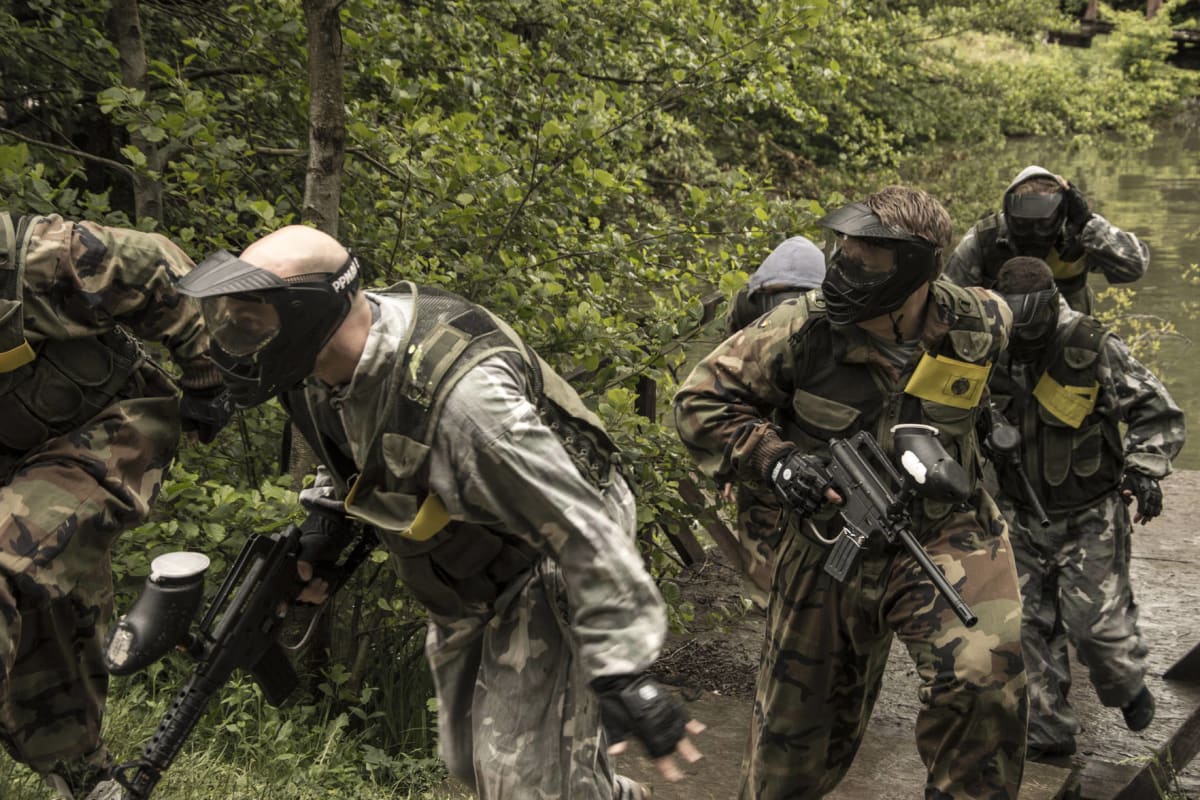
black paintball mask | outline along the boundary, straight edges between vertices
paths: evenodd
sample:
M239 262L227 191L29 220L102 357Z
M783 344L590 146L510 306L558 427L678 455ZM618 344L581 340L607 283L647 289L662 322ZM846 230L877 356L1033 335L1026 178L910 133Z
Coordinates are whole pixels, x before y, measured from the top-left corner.
M210 357L226 379L233 400L240 408L250 408L295 387L313 372L318 354L347 316L360 281L359 263L353 255L334 273L316 273L284 278L248 263L223 250L208 257L178 282L179 292L198 298L212 342Z
M1010 236L1022 254L1045 258L1057 241L1065 219L1064 195L1060 192L1045 194L1036 193L1016 194L1009 192L1004 199L1004 212Z
M1013 321L1009 350L1015 360L1022 361L1033 361L1043 351L1057 325L1060 292L1055 285L1049 288L1024 294L1004 294L1003 298L1012 311Z
M854 203L832 212L818 221L819 225L840 235L829 257L829 263L822 287L828 317L834 324L848 324L870 319L897 310L919 286L935 278L939 269L940 249L927 240L885 223L864 203ZM858 258L848 255L841 245L841 237L852 237L894 252L894 258L891 267L884 270L874 269Z

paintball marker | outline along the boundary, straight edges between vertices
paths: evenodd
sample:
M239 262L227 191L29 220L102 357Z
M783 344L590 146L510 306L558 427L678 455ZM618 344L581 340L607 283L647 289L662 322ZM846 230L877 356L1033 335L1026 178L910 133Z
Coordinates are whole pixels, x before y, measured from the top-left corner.
M831 459L826 468L831 485L844 499L839 509L843 525L825 562L824 571L842 582L856 563L871 536L880 533L890 542L900 540L967 628L978 622L976 616L912 534L908 506L915 497L922 497L949 503L961 503L970 496L971 487L967 474L946 452L937 438L937 429L927 425L910 424L894 426L895 449L906 475L902 477L868 431L861 431L847 439L835 439L830 442Z
M1051 523L1030 481L1022 463L1021 454L1021 435L1017 428L1009 422L993 403L989 402L985 409L985 417L988 423L989 429L984 441L984 447L995 462L998 468L1002 468L1016 478L1021 488L1022 499L1035 514L1042 528L1049 527Z
M124 787L126 800L146 800L172 763L216 692L229 680L235 669L249 670L269 703L278 707L295 688L299 680L277 636L288 609L306 584L296 572L301 546L301 531L294 524L277 534L249 538L210 604L195 633L187 633L203 595L204 572L209 560L198 553L172 553L155 559L141 596L111 630L106 643L104 660L111 674L130 674L148 665L176 646L196 661L192 674L177 694L139 760L121 764L112 770L114 779ZM329 582L329 595L340 587L378 542L372 528L360 525L339 562L316 573Z

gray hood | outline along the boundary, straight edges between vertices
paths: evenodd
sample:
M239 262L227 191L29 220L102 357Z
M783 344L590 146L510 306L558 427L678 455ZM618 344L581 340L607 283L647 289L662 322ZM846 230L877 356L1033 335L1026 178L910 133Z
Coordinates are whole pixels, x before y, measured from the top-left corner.
M797 236L786 240L774 249L751 276L748 283L748 296L753 296L756 292L784 289L800 289L805 290L817 288L822 284L826 271L824 254L815 244L805 237Z
M1005 195L1012 192L1018 185L1032 178L1039 177L1046 177L1058 182L1059 178L1056 174L1049 171L1042 167L1035 165L1030 165L1021 170L1008 186L1006 190Z

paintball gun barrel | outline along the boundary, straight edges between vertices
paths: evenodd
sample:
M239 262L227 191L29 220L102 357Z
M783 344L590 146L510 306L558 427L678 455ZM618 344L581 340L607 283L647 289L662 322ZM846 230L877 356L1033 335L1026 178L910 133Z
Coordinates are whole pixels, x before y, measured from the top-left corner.
M882 535L890 542L898 541L905 547L963 623L969 627L977 623L977 617L925 551L912 532L908 506L918 496L951 503L962 503L970 494L971 486L965 471L948 455L936 438L937 429L926 425L899 425L893 428L897 453L908 477L902 477L868 431L861 431L847 439L835 439L830 442L831 459L826 467L831 485L844 500L839 509L843 524L824 565L824 570L838 581L846 580L873 535Z
M195 633L186 633L202 595L203 571L173 582L187 584L184 592L152 573L141 596L111 631L105 651L105 664L113 674L127 674L148 665L174 646L185 650L196 662L193 672L179 691L138 760L117 766L113 777L126 789L126 800L146 800L178 754L214 696L238 668L251 673L269 703L279 706L297 686L298 677L277 637L287 612L305 585L297 571L301 532L295 525L271 536L254 535L248 540L215 595ZM373 529L363 526L345 549L341 562L317 573L328 581L330 595L340 587L377 543Z

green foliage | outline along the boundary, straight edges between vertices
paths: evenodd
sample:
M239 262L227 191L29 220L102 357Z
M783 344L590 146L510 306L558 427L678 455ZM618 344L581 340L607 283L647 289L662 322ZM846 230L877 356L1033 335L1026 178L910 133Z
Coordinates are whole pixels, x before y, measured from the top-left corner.
M679 566L664 534L691 526L693 515L674 490L692 467L674 432L669 401L693 353L676 344L697 329L706 292L732 292L780 239L814 229L825 207L896 177L936 185L938 169L1005 137L1042 134L1079 139L1113 129L1136 134L1195 90L1194 78L1163 64L1165 22L1112 12L1119 28L1088 51L1044 46L1041 32L1062 20L1052 0L861 2L826 0L700 4L692 0L484 0L411 4L350 0L342 5L348 120L340 235L362 258L373 287L408 279L446 286L493 308L564 374L572 374L624 450L626 470L638 488L641 539L657 575L668 576ZM218 4L143 1L140 13L151 73L148 91L125 87L105 27L106 1L23 0L0 9L0 45L7 55L0 121L0 192L9 208L161 229L199 258L217 247L234 249L301 216L308 141L305 30L297 0ZM224 782L224 796L261 793L247 773L214 766L225 749L271 775L270 761L351 797L350 778L293 756L328 751L320 766L367 763L369 781L404 783L398 753L429 751L428 677L414 665L422 617L377 562L337 607L336 663L351 671L329 673L324 699L276 717L243 686L223 709L257 745L248 750L220 732L191 766ZM186 547L209 552L219 575L247 533L273 531L299 516L292 486L274 479L284 417L273 403L241 417L210 448L185 448L149 523L123 538L114 560L123 605L157 553ZM956 217L1000 196L993 176L967 169L946 196ZM164 218L131 220L133 173L148 174L164 188ZM650 380L658 388L655 419L636 414L638 391ZM130 144L133 132L160 148L157 163ZM671 624L686 627L695 610L674 601ZM944 146L924 172L905 159ZM164 699L147 688L147 720ZM379 698L403 713L378 718ZM298 718L316 729L312 739L297 733ZM289 722L289 735L263 739Z

